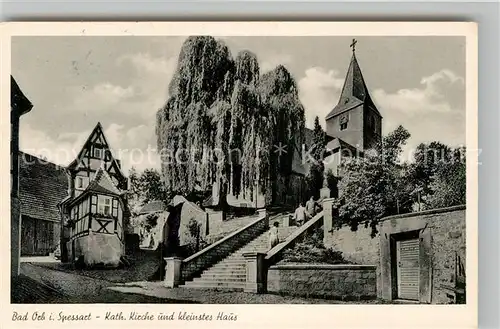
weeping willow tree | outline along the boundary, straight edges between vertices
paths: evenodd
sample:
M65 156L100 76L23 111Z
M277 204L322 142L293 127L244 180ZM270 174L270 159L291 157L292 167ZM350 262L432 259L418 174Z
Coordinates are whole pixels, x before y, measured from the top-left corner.
M169 86L170 96L165 105L157 114L156 135L162 161L162 175L167 189L184 194L189 194L196 190L208 190L216 182L219 187L219 206L223 208L227 205L226 197L229 192L236 196L249 191L248 196L253 200L255 186L264 192L273 187L272 182L279 177L285 177L290 173L295 143L301 143L304 124L304 110L298 99L296 84L287 70L281 66L261 77L257 57L249 51L241 51L233 61L227 46L211 37L188 37L181 50L175 74ZM279 154L275 152L275 145L285 145L287 152Z
M259 92L261 99L263 111L269 115L270 136L273 147L270 151L268 170L265 175L272 184L272 189L271 202L275 202L282 199L282 195L289 189L293 161L298 151L300 156L301 147L304 141L304 130L305 122L304 109L299 99L297 86L293 78L284 66L280 65L273 70L263 75L259 84Z

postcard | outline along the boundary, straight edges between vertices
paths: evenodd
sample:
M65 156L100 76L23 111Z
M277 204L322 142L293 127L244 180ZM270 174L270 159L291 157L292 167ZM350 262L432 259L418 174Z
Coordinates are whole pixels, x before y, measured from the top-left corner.
M471 328L477 325L478 146L477 141L477 24L467 22L18 22L2 24L2 106L10 106L10 131L7 111L2 113L2 168L10 167L10 193L2 183L2 210L12 221L2 221L3 272L2 280L2 322L9 328L68 328L88 326L126 328L181 327L372 328L376 327Z

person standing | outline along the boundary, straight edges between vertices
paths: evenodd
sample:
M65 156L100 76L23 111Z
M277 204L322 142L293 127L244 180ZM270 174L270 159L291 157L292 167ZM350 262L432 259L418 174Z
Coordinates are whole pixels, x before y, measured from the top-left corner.
M308 214L310 218L313 218L315 216L316 212L316 201L315 201L313 196L311 196L311 198L307 201L306 205L306 209L307 213Z
M298 226L301 226L303 224L304 224L306 217L306 208L302 205L304 204L300 203L298 208L295 211L294 216L295 222L296 222Z
M279 244L279 234L278 229L279 223L274 221L273 226L270 230L269 235L269 249L271 249L277 245Z

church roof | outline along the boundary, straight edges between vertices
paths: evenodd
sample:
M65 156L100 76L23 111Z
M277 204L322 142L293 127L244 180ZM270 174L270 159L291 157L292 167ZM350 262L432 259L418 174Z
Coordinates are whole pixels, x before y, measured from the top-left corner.
M353 154L357 154L362 155L363 151L358 149L347 142L337 137L335 137L331 140L330 140L326 146L327 150L331 151L336 152L341 149L349 149Z
M344 84L338 103L330 113L326 116L326 120L353 108L357 107L365 103L370 104L379 116L380 114L373 103L370 96L359 65L354 52L353 53L344 83Z
M162 201L152 201L146 204L140 209L139 214L145 214L157 212L161 212L166 211L167 208L164 202Z

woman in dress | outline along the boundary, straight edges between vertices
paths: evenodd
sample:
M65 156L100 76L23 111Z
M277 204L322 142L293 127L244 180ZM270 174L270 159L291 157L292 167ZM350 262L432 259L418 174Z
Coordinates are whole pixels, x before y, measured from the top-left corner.
M269 249L271 249L277 245L278 243L279 245L278 229L279 223L274 221L273 226L270 230L269 235Z

